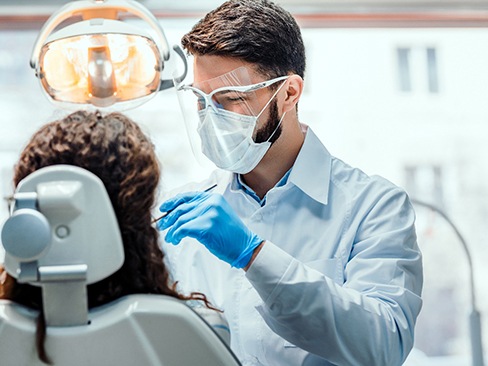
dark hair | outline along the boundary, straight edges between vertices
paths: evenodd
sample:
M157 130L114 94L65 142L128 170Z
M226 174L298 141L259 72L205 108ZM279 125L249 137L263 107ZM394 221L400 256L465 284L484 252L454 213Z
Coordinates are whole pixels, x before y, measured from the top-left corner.
M182 45L192 55L213 55L237 58L256 65L257 71L270 78L287 75L292 72L304 78L306 60L304 45L299 27L292 15L281 7L268 0L229 0L214 10L210 12L194 26L190 32L183 36Z
M14 183L16 187L20 181L38 169L55 164L67 164L85 168L99 177L103 182L115 211L122 236L125 254L124 264L119 270L107 278L88 286L88 304L90 308L104 304L126 295L140 293L169 295L184 300L192 299L201 300L209 307L206 297L199 293L193 293L189 296L183 296L175 290L176 283L171 284L169 273L163 261L164 255L158 244L158 231L152 226L151 210L155 203L155 193L159 183L160 169L152 144L140 129L138 125L120 113L112 113L104 117L99 112L91 113L80 111L72 114L63 119L45 125L35 133L22 153L15 168ZM0 298L8 299L40 311L37 330L37 348L40 359L46 363L51 363L44 350L45 326L42 310L41 288L19 283L0 269L0 275L6 276L6 280L0 286Z

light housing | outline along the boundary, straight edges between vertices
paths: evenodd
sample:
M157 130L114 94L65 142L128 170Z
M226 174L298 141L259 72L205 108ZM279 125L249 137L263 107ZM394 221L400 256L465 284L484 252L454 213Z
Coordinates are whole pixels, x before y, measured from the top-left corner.
M50 100L61 107L71 109L85 105L92 105L98 108L108 108L116 104L118 110L136 107L150 99L159 91L173 86L173 80L161 80L165 61L169 61L170 51L163 30L155 17L143 5L131 0L81 0L69 3L53 14L43 26L34 46L30 63L40 81L42 89ZM121 13L128 13L142 19L151 26L152 33L124 22L118 19ZM177 50L185 65L185 74L187 69L186 60L183 53ZM71 25L62 26L71 21Z

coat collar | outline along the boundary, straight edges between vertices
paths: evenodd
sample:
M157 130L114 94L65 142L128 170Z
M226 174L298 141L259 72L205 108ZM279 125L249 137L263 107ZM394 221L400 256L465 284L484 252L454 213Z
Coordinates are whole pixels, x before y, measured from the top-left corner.
M305 125L302 125L306 133L304 142L291 171L288 182L295 185L306 194L315 200L323 204L327 204L331 171L331 166L332 158L330 154L312 130L312 129Z

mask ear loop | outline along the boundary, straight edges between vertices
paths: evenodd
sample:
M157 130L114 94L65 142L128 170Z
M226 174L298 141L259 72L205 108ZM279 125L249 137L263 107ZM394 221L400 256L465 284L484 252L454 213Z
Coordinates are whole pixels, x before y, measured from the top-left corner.
M285 111L282 115L282 116L278 124L271 135L270 136L266 141L267 142L269 142L272 138L279 128L286 113Z
M279 92L285 83L287 79L285 79L282 84L281 84L273 95L263 108L260 113L256 116L256 120L259 118L264 111L269 105ZM287 112L284 112L281 117L279 122L274 130L267 140L264 142L269 142L274 135L276 133L280 126L286 113Z
M269 100L265 105L260 112L256 117L256 120L259 119L259 118L266 109L270 104L279 92L287 80L286 78L281 85L278 88ZM281 121L280 122L281 124Z

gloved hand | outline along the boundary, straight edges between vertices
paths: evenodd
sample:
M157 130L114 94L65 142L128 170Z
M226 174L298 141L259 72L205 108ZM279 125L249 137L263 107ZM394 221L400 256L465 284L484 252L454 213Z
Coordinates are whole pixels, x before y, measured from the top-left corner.
M204 192L189 192L179 194L163 203L160 207L160 211L169 213L157 223L160 230L169 229L165 238L167 242L177 245L185 237L191 237L199 241L212 253L220 259L228 263L233 267L242 268L248 265L254 250L263 240L248 229L221 194Z

